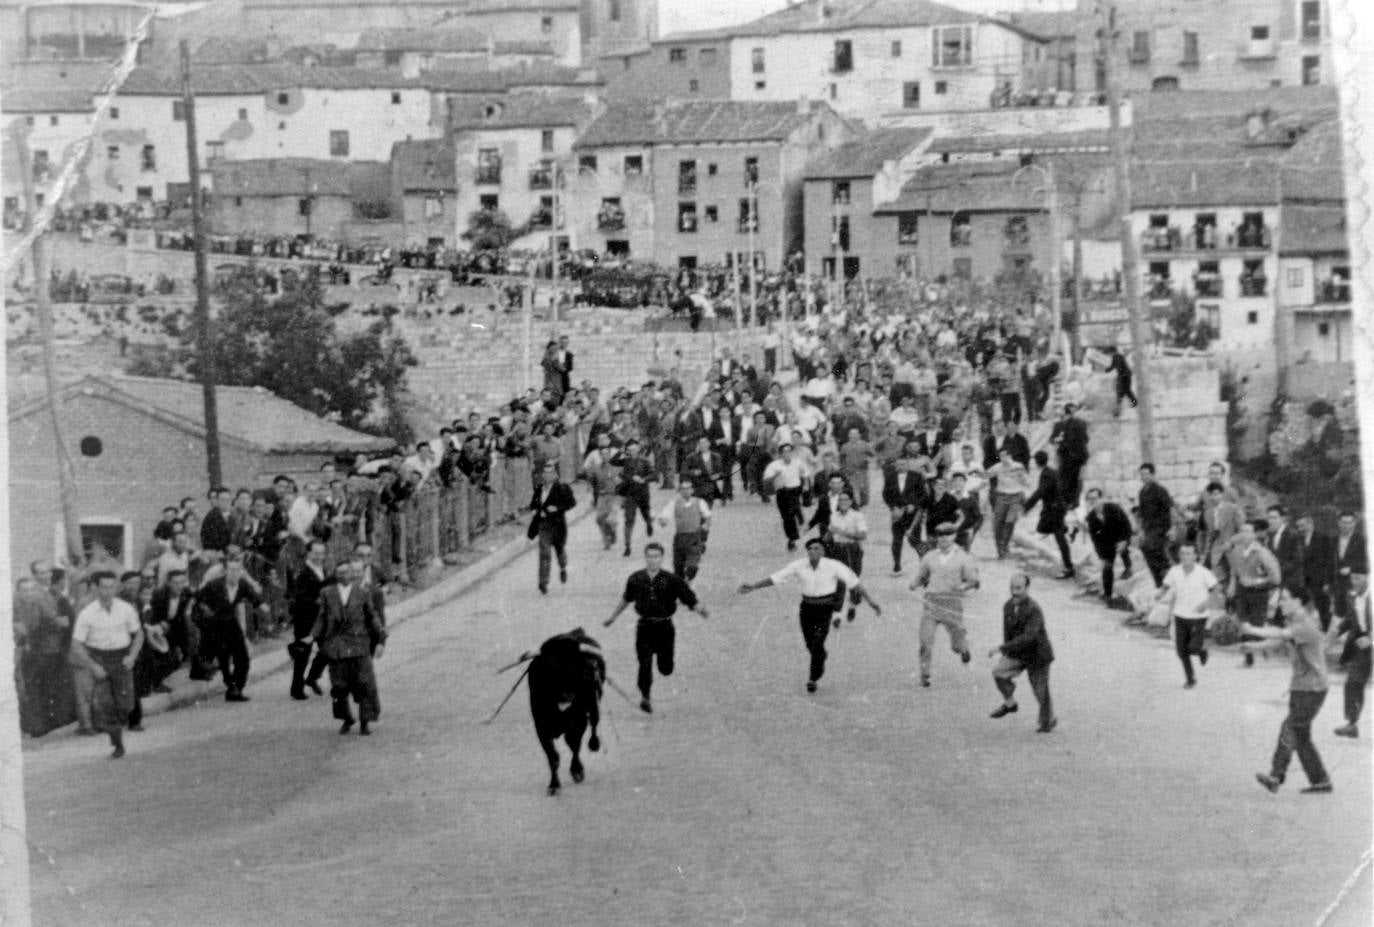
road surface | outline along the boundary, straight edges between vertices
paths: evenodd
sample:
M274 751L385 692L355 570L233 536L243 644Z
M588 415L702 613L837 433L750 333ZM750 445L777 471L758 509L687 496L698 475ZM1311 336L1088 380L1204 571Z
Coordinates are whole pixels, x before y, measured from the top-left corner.
M967 606L974 663L961 666L940 631L931 689L916 685L917 597L890 570L885 511L870 507L869 580L883 616L861 605L858 621L831 635L829 667L818 694L808 696L795 586L736 596L738 583L763 576L789 560L775 511L752 499L720 508L697 586L712 618L679 612L677 671L655 687L651 717L607 689L600 754L585 754L587 781L550 797L523 690L490 727L483 724L516 676L493 671L550 635L581 624L604 645L612 679L634 690L633 613L602 629L635 559L603 551L590 518L572 529L570 582L538 595L533 551L456 601L399 626L378 668L384 714L372 738L339 737L326 700L289 701L284 675L256 683L245 706L216 701L151 718L122 762L110 762L103 739L69 737L30 745L25 758L36 924L43 925L718 925L1318 925L1371 846L1370 740L1340 741L1340 676L1313 730L1337 786L1333 796L1302 796L1299 766L1276 797L1258 787L1286 704L1287 661L1270 660L1244 671L1235 652L1219 652L1187 692L1170 643L1120 626L1121 615L1070 597L1070 585L1037 576L1030 591L1044 605L1057 656L1051 679L1060 725L1052 735L1035 734L1034 700L1022 678L1020 712L997 722L987 649L1000 641L1000 611L1012 565L993 561L986 537L976 547L985 582ZM1323 923L1364 926L1372 922L1368 868Z

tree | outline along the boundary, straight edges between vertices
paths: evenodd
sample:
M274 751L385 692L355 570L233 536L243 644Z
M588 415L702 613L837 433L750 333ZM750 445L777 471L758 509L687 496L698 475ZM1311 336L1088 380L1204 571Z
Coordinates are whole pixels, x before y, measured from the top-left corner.
M228 279L220 291L214 337L215 367L221 385L260 386L318 415L354 429L408 441L409 434L402 408L406 369L418 363L406 343L393 331L388 313L359 333L339 333L334 319L348 308L346 304L326 305L317 267L302 276L283 275L281 295L269 299L256 279L256 269L250 267ZM199 359L190 327L170 351L141 355L129 369L132 374L198 380Z
M500 250L505 248L520 235L519 231L513 228L509 218L500 210L492 209L481 209L469 214L468 229L463 233L463 237L472 242L474 251Z

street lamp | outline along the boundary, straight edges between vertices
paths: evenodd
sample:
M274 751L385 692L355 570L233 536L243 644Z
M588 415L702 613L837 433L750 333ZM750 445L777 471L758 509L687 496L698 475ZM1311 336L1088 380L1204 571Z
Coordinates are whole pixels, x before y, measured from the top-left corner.
M1049 272L1052 312L1052 344L1054 352L1060 350L1062 317L1061 302L1060 266L1062 259L1059 198L1052 162L1044 164L1033 163L1022 166L1013 174L1012 183L1016 183L1025 171L1034 170L1041 173L1045 185L1034 191L1045 194L1047 200L1046 207L1050 215L1050 257ZM1071 357L1066 352L1066 361L1072 361Z

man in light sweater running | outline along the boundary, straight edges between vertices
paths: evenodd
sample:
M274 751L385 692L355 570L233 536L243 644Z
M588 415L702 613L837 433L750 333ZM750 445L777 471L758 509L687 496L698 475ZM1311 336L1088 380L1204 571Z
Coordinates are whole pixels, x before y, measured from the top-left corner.
M971 659L964 625L962 604L965 592L979 588L979 573L972 556L954 543L955 526L945 521L935 527L937 546L922 557L916 577L910 585L911 592L921 587L925 589L923 612L919 632L920 683L922 687L929 687L932 652L937 626L944 625L949 635L952 649L967 665Z

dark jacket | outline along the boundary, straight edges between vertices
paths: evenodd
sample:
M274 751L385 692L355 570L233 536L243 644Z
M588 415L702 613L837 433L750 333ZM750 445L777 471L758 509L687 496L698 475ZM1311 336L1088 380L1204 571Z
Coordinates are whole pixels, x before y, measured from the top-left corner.
M1090 509L1086 521L1088 533L1098 557L1107 561L1114 558L1117 544L1123 541L1129 541L1134 530L1127 514L1119 505L1109 502L1104 502L1100 516L1096 510Z
M1334 539L1330 536L1314 531L1310 542L1304 542L1298 532L1299 542L1302 546L1302 574L1307 587L1315 591L1330 587L1334 583L1335 575L1336 548Z
M317 575L309 565L302 563L299 569L294 572L290 578L288 593L290 602L290 611L299 628L299 632L304 634L314 620L320 594L326 586L334 581L331 573L328 569L322 568L322 575Z
M720 481L723 475L723 466L720 454L712 451L708 452L705 459L699 451L694 451L683 462L681 476L692 484L695 496L708 500L713 500L719 497L721 492Z
M1053 534L1064 529L1064 517L1067 512L1067 507L1063 497L1061 481L1055 468L1045 467L1040 472L1037 488L1025 502L1023 511L1028 512L1038 503L1042 506L1036 530L1042 534Z
M236 607L239 603L243 603L256 608L262 601L246 578L240 580L234 602L229 601L228 581L226 576L220 576L201 587L197 595L197 600L203 623L209 626L223 626L237 620Z
M1029 667L1047 667L1054 659L1053 649L1046 629L1042 610L1034 600L1027 596L1019 600L1010 599L1004 604L1003 621L1004 644L999 648L1002 654Z
M1143 535L1165 536L1172 527L1173 501L1168 491L1159 482L1152 482L1141 487L1138 499L1138 516Z
M148 622L165 625L169 645L185 651L189 640L189 628L192 617L192 607L196 597L188 588L174 600L169 587L164 585L154 590L150 604L151 609Z
M369 656L375 645L385 643L387 632L373 606L373 598L367 589L353 585L347 603L343 603L339 585L333 584L322 592L318 605L318 617L310 633L324 656L332 660Z
M1332 539L1332 551L1337 573L1337 582L1347 589L1351 570L1358 567L1368 568L1367 540L1363 532L1357 530L1352 534L1343 556L1340 551L1340 541L1339 536Z
M1305 588L1306 584L1303 567L1304 559L1303 543L1297 528L1291 525L1285 525L1276 543L1271 533L1266 544L1279 562L1284 586L1290 589Z
M911 506L922 508L929 503L929 493L925 479L921 474L914 471L902 472L893 467L885 470L882 497L884 504L891 508Z
M1372 616L1368 614L1357 616L1354 610L1355 599L1353 595L1347 594L1342 601L1338 603L1338 610L1341 617L1338 632L1346 637L1340 658L1340 663L1345 664L1357 658L1361 651L1356 642L1359 637L1367 635L1368 631L1361 629L1361 622L1367 630ZM1371 601L1367 597L1366 604ZM1371 652L1365 649L1365 653Z
M574 507L576 502L572 489L567 483L555 482L549 489L547 496L541 501L544 491L543 487L536 487L532 495L529 509L535 513L527 529L527 537L532 539L538 536L541 530L548 529L557 544L566 540L567 534L566 512Z
M1089 459L1089 440L1087 426L1085 422L1075 416L1070 416L1063 423L1058 452L1060 456L1060 460L1066 463L1086 463Z
M203 549L223 552L232 542L233 534L227 517L217 508L212 508L206 515L201 524L200 535L201 546Z

